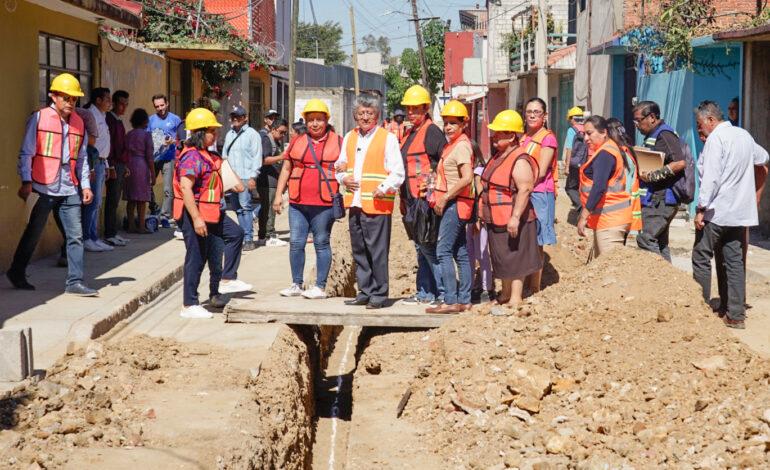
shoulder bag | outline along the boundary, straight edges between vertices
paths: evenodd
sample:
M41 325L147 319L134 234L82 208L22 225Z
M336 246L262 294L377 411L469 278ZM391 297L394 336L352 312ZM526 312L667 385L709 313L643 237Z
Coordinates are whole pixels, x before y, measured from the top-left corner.
M322 178L327 186L329 192L332 196L332 205L333 217L336 219L340 219L345 217L345 211L343 195L339 191L335 193L332 189L329 181L326 176L322 166L319 162L315 153L311 138L308 134L307 138L310 151L315 163L318 168Z

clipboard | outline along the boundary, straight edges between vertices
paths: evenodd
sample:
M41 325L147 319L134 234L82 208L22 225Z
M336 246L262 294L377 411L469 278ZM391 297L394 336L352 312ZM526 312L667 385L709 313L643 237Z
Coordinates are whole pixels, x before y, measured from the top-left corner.
M637 158L637 163L639 168L639 172L650 172L658 170L664 165L665 153L651 150L645 147L634 146L633 148Z
M37 202L39 198L39 194L34 191L30 193L25 202L25 220L27 225L30 221L31 213Z

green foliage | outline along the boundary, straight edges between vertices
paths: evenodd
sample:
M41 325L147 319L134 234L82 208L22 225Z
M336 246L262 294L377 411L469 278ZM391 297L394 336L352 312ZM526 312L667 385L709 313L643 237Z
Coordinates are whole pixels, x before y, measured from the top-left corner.
M400 68L391 64L383 73L384 79L390 88L386 95L386 102L388 109L392 111L401 108L400 103L406 90L411 86L421 82L421 70L419 52L407 47L402 53L400 61ZM448 30L443 22L436 20L431 20L421 27L428 82L426 87L433 96L439 91L444 79L444 34Z
M222 16L210 13L202 9L199 23L197 13L198 1L192 0L141 0L143 24L136 34L136 41L141 42L162 42L186 44L199 43L217 43L226 45L247 53L253 53L253 45L248 39L238 35L236 30ZM250 63L241 61L195 61L194 66L202 71L203 82L210 89L217 88L224 83L235 80L238 74L248 69ZM251 67L268 65L263 58L258 57ZM110 32L116 35L116 30ZM198 29L196 38L196 25Z
M347 57L346 53L341 50L342 28L338 22L329 21L318 25L304 22L300 22L297 31L297 53L298 57L303 57L312 58L316 57L316 49L318 52L318 58L325 59L325 63L330 65L341 64Z

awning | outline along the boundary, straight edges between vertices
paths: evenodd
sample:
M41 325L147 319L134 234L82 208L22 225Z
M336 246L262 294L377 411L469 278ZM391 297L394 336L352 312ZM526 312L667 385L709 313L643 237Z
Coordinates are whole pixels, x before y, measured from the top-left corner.
M752 28L725 31L713 34L714 40L721 41L734 41L743 42L766 41L770 41L770 24L766 24L764 25Z
M115 2L104 0L26 0L30 2L51 10L88 21L94 23L100 23L106 26L117 28L126 28L137 29L141 28L142 24L141 16L135 12L136 8L123 8L135 3L126 1Z
M144 44L148 47L165 53L167 57L180 60L201 60L218 61L223 60L246 61L251 61L254 59L246 53L230 46L216 43L171 43L151 42Z

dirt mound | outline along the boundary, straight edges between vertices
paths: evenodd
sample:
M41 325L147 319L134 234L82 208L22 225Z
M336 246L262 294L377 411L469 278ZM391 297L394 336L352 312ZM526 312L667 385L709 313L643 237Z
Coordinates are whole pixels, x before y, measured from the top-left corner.
M576 237L569 226L569 233L560 233L561 246L546 249L558 281L516 307L480 306L431 332L386 335L373 340L362 357L359 375L413 369L416 377L404 416L431 429L429 446L454 468L604 468L669 466L679 468L767 467L770 463L770 366L732 337L700 297L700 289L688 275L656 256L628 248L614 250L586 266L588 241Z

